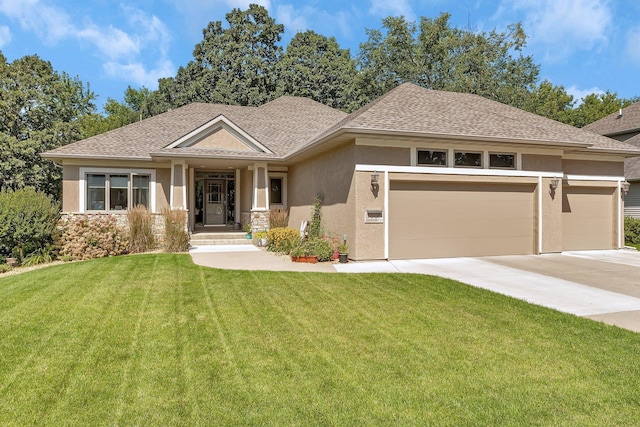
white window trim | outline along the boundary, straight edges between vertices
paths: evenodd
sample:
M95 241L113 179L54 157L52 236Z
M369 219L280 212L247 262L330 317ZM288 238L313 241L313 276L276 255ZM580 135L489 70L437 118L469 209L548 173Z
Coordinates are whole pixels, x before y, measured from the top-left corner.
M522 152L506 152L492 149L488 150L470 150L451 148L443 149L445 148L417 146L419 147L411 147L410 156L410 166L431 167L437 167L442 168L442 165L423 165L418 163L418 151L445 151L447 154L447 163L446 167L457 167L454 165L455 159L455 152L467 152L482 153L482 169L489 169L522 170ZM490 154L513 154L515 157L515 168L494 168L490 167Z
M517 153L513 152L488 151L487 154L487 168L491 169L514 170L518 170L518 158ZM490 161L491 155L512 155L514 159L514 166L512 167L495 167L491 166Z
M131 186L131 175L150 175L150 211L156 214L156 171L153 169L129 169L107 168L99 168L81 167L79 170L79 213L96 212L107 212L111 214L125 214L127 210L118 211L114 210L107 210L95 211L86 209L87 174L127 174L129 177L129 186Z
M278 178L282 179L282 203L278 204L273 203L268 206L271 208L271 206L280 207L287 209L288 207L288 200L287 195L288 191L287 178L288 173L276 172L268 172L268 188L269 188L268 192L270 193L271 183L270 184L271 178Z
M451 162L451 167L460 168L482 169L486 169L487 162L485 161L488 156L488 152L484 151L464 150L454 149L454 153ZM457 153L480 154L481 164L480 166L471 166L465 165L455 166L455 154Z
M449 166L450 158L450 153L448 149L439 148L417 148L414 150L412 150L412 153L415 153L415 162L412 162L412 166L414 163L416 166L427 167L436 167L441 168ZM446 157L445 160L446 160L445 165L424 164L418 163L419 156L418 153L420 151L431 151L444 152Z

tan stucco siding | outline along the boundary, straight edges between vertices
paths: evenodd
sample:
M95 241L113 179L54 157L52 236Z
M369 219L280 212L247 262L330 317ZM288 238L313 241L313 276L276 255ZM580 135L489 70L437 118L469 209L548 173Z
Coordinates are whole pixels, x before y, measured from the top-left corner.
M240 200L239 198L240 208L241 212L248 212L252 209L253 186L253 172L247 168L245 168L240 171ZM236 204L238 201L236 199Z
M522 170L531 171L556 172L562 172L562 160L561 156L530 154L522 154Z
M582 160L564 159L562 163L562 168L565 174L584 175L609 176L624 176L624 161L608 161L586 160Z
M562 181L554 191L551 187L551 182L552 178L542 178L542 187L537 190L541 191L542 207L542 241L541 248L537 248L539 253L550 253L562 251L562 210L563 190ZM536 232L539 224L536 221Z
M411 158L411 148L406 148L371 146L355 145L355 160L357 164L382 165L405 166L410 166Z
M237 151L252 151L252 148L246 145L235 136L225 129L221 128L192 145L190 146L196 148L232 150Z
M65 165L63 168L63 184L62 182L63 201L62 212L78 212L80 209L79 202L80 198L79 191L79 166L69 166Z
M298 229L303 220L310 220L312 207L316 194L320 193L325 194L322 209L322 221L325 231L328 235L341 238L346 235L350 258L356 250L355 244L355 230L354 217L355 197L353 193L355 188L354 177L355 164L354 157L354 147L352 143L347 143L313 158L290 167L288 177L288 199L290 207L289 226Z
M356 173L354 191L356 204L355 209L355 250L350 251L350 258L357 260L384 259L385 255L385 225L387 213L384 210L385 181L384 174L380 174L378 181L379 187L376 192L371 186L371 172L360 171ZM368 210L375 211L382 211L383 222L379 223L367 222L366 218Z
M162 212L162 210L169 207L170 196L171 180L171 170L168 168L161 168L156 170L156 208L157 212Z

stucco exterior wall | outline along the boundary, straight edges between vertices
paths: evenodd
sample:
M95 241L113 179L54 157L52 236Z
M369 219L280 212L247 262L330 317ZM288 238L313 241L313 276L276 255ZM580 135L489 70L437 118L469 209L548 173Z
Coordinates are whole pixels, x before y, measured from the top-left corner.
M311 219L311 211L315 196L319 193L325 194L322 208L322 223L326 233L330 236L342 238L346 235L350 258L355 248L356 231L354 220L355 198L354 191L355 187L354 176L355 164L353 143L347 143L313 158L290 167L288 178L288 199L290 208L289 219L289 226L298 229L302 221Z
M576 160L564 159L562 163L562 168L565 174L606 176L624 176L624 161L608 161L586 160Z
M63 199L62 212L77 212L80 210L79 201L79 167L68 165L63 167L63 177L62 190L63 194L62 199Z
M531 171L556 172L562 172L562 160L561 156L530 154L522 154L522 170Z
M191 146L195 148L205 148L224 149L238 151L251 151L251 148L249 147L224 128L220 128L214 132Z
M385 227L385 222L388 221L387 214L384 209L385 181L384 174L381 173L378 180L379 188L377 191L372 191L371 182L371 171L358 171L355 176L355 186L354 191L356 203L355 210L355 245L350 245L354 248L350 250L350 258L357 260L384 259ZM382 211L383 219L383 223L367 223L366 216L368 210L378 210Z
M411 149L406 147L389 147L371 146L355 145L355 160L357 164L382 165L405 166L410 166L411 158Z
M247 168L245 168L240 171L240 199L235 201L240 203L240 208L241 212L249 212L252 206L253 182L253 172Z
M157 168L156 171L156 209L159 214L164 209L169 207L170 196L171 180L171 172L169 168Z
M542 178L542 187L537 190L542 192L542 247L537 249L539 253L553 253L562 251L562 191L563 188L561 180L556 190L551 190L551 178Z

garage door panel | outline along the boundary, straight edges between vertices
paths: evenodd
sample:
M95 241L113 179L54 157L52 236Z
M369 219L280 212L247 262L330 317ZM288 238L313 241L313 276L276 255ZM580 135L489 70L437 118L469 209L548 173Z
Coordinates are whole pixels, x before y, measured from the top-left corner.
M603 187L564 187L563 192L563 250L611 249L615 247L613 239L614 215L613 203L614 189Z
M534 245L533 230L534 218L533 185L516 185L457 183L392 182L390 187L389 256L396 259L515 254L527 254L533 252Z

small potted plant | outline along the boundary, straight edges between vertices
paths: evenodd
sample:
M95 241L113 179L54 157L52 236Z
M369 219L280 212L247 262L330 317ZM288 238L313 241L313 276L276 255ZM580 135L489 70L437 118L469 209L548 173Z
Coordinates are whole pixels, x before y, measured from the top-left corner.
M259 231L253 234L256 239L259 247L266 247L267 245L267 231Z
M339 256L338 257L340 263L347 263L348 261L348 246L343 241L338 247Z
M244 225L243 228L246 234L246 239L250 240L252 238L251 225L248 223Z

